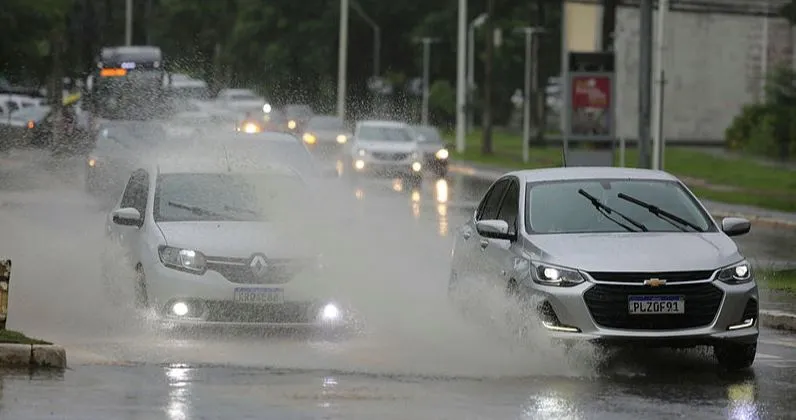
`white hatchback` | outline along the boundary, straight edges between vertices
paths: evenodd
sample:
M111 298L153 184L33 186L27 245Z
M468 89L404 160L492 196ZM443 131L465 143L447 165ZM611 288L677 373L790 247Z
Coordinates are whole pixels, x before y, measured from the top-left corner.
M304 181L297 173L286 167L260 167L255 170L242 170L231 167L228 161L207 159L202 161L161 163L133 171L121 198L106 221L107 234L126 251L135 270L135 302L138 307L147 309L168 325L261 325L279 327L322 327L326 330L336 330L350 325L350 312L344 304L335 299L334 285L322 277L322 267L318 250L310 249L312 241L296 232L304 210L311 211L313 197Z

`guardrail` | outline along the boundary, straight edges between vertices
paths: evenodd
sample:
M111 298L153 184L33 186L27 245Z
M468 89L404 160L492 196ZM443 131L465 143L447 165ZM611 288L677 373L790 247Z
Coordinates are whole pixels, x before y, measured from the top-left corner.
M0 259L0 330L6 329L6 325L8 313L9 290L11 271L11 259Z

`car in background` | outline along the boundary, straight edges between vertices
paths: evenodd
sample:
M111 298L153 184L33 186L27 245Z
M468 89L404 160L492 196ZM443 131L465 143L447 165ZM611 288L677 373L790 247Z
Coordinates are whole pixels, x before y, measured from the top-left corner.
M425 169L433 171L437 175L443 177L447 174L448 166L449 151L437 128L430 126L412 126L413 130L417 133L419 146L423 155L423 162Z
M313 328L328 333L339 332L351 324L353 314L335 293L336 285L324 276L320 250L296 232L308 217L316 217L318 204L303 178L291 166L244 162L226 152L220 155L187 156L183 154L162 157L153 163L136 169L132 174L114 210L107 216L106 229L108 236L125 250L136 273L134 303L139 308L153 312L163 327L184 326L230 326L253 325L270 327ZM105 281L112 282L107 269L103 267Z
M305 124L315 115L313 110L308 105L298 104L292 104L284 106L284 114L287 121L287 130L291 132L298 133L303 132Z
M47 145L51 134L52 115L50 106L45 105L23 108L12 113L9 118L2 126L2 148L7 149L13 147L34 147Z
M370 173L404 177L417 181L422 180L422 156L416 135L409 125L403 122L370 120L357 123L354 134L354 138L351 145L348 165L349 173L356 174Z
M732 238L750 231L750 221L730 216L716 223L702 204L676 177L661 171L606 167L582 167L518 171L505 174L489 188L472 217L455 232L449 288L455 302L469 282L483 282L488 288L499 287L518 300L525 310L535 311L546 337L567 343L589 341L603 346L678 347L711 346L719 364L730 371L748 368L755 359L759 329L759 295L752 269Z
M30 96L14 94L0 94L0 119L7 119L15 112L23 109L45 105L45 98L34 97Z
M261 112L268 115L273 109L266 99L258 95L249 89L223 89L218 94L216 98L216 103L221 106L230 109L240 112Z
M172 97L187 100L200 100L205 101L210 99L210 94L208 84L204 80L196 79L184 74L172 74L170 78L170 89Z
M353 133L346 126L343 120L335 116L318 115L310 118L304 127L304 131L302 138L310 151L319 156L327 158L339 158L346 148L348 143L353 137Z

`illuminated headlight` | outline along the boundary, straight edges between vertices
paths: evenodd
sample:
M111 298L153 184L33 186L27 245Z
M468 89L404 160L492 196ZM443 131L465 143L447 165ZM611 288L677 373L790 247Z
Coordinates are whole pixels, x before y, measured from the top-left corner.
M316 140L316 138L313 134L309 133L305 133L303 136L303 140L308 144L315 144Z
M449 157L449 153L447 149L439 149L441 150L437 151L435 155L437 159L444 160L448 158Z
M363 149L359 149L357 152L358 156L364 156L366 155L366 151Z
M177 302L172 305L172 313L175 315L179 316L183 316L187 315L189 311L189 307L188 306L185 302Z
M365 162L362 160L356 160L354 164L355 169L360 170L364 169L365 166Z
M256 133L259 131L259 127L255 124L252 123L248 123L244 125L243 131L247 133Z
M91 167L97 166L96 165L97 162L95 158L89 158L88 162L88 166Z
M412 166L412 170L416 172L419 172L422 168L422 166L420 162L413 162Z
M291 119L288 123L288 128L291 129L295 129L297 125L296 121L292 120Z
M159 247L159 256L162 263L167 267L183 271L199 274L203 274L206 269L206 260L204 255L200 252L194 250L165 246Z
M347 138L345 135L341 134L336 137L336 141L340 144L344 144L347 142Z
M262 109L264 113L270 113L272 109L270 104L267 104L267 103L263 105Z
M339 308L335 305L330 303L324 306L321 311L320 316L323 321L335 321L340 318L341 312Z
M554 286L569 287L579 284L585 281L582 275L577 270L545 264L538 263L532 263L531 273L534 281L539 284Z
M752 270L750 264L744 261L719 270L716 279L728 284L741 284L746 283L752 280Z

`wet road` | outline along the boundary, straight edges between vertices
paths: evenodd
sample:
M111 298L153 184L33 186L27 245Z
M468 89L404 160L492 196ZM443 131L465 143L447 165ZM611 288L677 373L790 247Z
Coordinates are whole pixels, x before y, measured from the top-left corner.
M103 248L101 207L82 192L79 166L57 166L43 157L24 155L9 167L4 160L0 198L0 250L14 261L10 327L66 345L71 368L62 374L0 373L0 418L150 419L239 418L306 419L404 419L731 418L735 419L796 418L796 382L796 338L765 330L753 373L729 376L718 373L710 356L696 352L655 351L618 357L597 370L591 351L583 349L573 361L541 343L518 343L506 340L496 331L467 323L446 306L445 295L451 230L469 216L487 184L455 175L444 181L427 180L419 189L386 179L345 188L353 201L351 223L338 229L333 244L339 261L334 278L369 318L369 329L361 336L341 341L324 341L303 337L263 337L246 333L169 338L153 333L134 317L126 304L126 289L113 296L101 287L97 260ZM796 234L757 229L741 243L750 256L775 260L794 256Z

